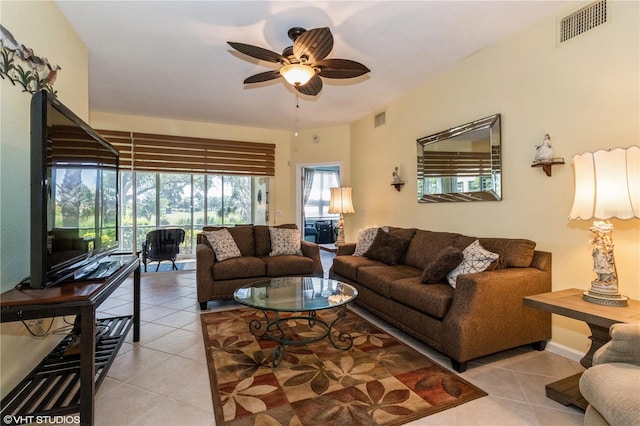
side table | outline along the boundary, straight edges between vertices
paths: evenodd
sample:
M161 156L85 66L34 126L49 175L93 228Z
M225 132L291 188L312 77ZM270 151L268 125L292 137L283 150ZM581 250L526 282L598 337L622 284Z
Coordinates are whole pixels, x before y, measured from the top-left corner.
M609 328L616 323L623 323L640 322L640 301L629 299L627 307L614 307L589 303L582 299L583 290L573 288L524 297L523 305L586 322L592 334L589 338L592 346L579 363L586 368L591 367L594 353L602 346L609 341ZM562 380L546 385L546 396L564 405L571 404L586 410L587 403L579 392L578 383L582 372Z

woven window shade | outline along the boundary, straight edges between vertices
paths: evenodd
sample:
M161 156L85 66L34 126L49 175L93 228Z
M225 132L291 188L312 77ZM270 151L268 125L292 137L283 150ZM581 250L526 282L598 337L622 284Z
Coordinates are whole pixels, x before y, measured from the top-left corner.
M131 148L131 132L123 132L109 131L97 130L98 133L118 150L120 155L119 160L119 165L120 169L131 169L131 161L132 157Z
M116 131L98 130L100 134L120 151L120 164L123 169L129 168L139 172L149 172L198 173L253 176L275 176L275 144L197 138Z

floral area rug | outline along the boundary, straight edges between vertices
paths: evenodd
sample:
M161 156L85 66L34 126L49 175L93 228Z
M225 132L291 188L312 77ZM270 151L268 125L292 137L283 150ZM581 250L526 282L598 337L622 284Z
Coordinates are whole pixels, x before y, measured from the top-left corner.
M264 320L264 314L254 309L244 308L235 310L202 314L201 319L217 425L399 425L447 409L486 395L483 391L382 331L358 315L350 311L335 323L335 330L349 332L353 339L353 347L343 351L334 348L327 339L301 346L286 345L284 359L275 367L271 364L275 342L251 335L248 324L252 319ZM320 330L318 324L311 328L307 320L290 319L281 327L289 341L312 336ZM338 309L317 312L320 317L330 323L337 317Z

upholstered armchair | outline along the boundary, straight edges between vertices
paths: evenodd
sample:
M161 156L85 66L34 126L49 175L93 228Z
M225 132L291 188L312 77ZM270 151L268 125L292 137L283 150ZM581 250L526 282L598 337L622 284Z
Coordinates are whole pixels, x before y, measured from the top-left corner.
M593 366L585 371L580 380L580 392L589 404L585 412L584 425L608 425L623 426L640 425L640 324L621 324L611 325L610 332L611 340L595 353L593 359Z

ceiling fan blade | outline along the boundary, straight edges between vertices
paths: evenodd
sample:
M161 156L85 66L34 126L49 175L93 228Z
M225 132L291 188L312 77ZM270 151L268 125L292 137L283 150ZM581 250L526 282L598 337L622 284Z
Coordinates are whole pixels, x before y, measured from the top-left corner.
M288 64L289 62L287 58L276 52L272 51L259 47L247 44L234 42L227 42L231 47L240 52L254 58L270 62Z
M277 69L270 71L259 73L249 77L244 80L244 84L256 83L261 82L272 80L281 77L281 75Z
M317 75L313 76L305 85L300 86L296 86L296 90L301 93L306 95L315 96L322 90L323 84L321 78Z
M339 79L351 78L361 76L371 71L364 65L355 61L344 59L325 59L314 64L314 66L320 69L320 75L323 77Z
M307 57L306 62L312 64L325 58L331 51L333 47L333 37L329 28L325 27L323 28L311 29L301 34L295 41L293 45L293 52L295 57L302 62L303 57Z

